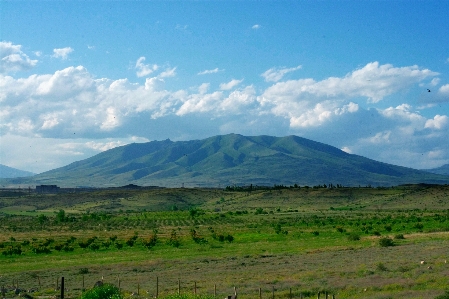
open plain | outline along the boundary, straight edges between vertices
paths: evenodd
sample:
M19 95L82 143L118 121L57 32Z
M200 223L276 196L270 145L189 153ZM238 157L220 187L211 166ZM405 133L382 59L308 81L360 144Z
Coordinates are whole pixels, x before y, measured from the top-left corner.
M204 189L188 188L168 189L164 188L128 190L120 189L99 189L43 194L24 191L0 193L0 285L8 288L35 289L34 296L47 297L58 295L57 282L64 276L67 297L79 297L83 288L91 288L98 279L118 285L125 294L144 298L179 293L226 296L236 287L241 298L304 297L316 297L318 292L332 294L339 298L434 298L444 293L449 283L449 185L410 185L384 188L328 186L292 187ZM14 296L10 291L7 296Z

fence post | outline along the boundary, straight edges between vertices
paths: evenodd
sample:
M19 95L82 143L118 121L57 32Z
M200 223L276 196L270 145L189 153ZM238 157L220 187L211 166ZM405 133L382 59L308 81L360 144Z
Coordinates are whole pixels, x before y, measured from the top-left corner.
M158 277L156 277L156 298L158 298Z
M61 296L60 295L61 299L64 299L64 277L61 277L61 294L60 292Z
M262 292L260 287L259 290L259 299L262 299Z
M180 284L180 280L178 277L178 295L180 295L180 288L181 290Z
M320 299L320 292L318 292L317 299Z
M40 276L38 276L39 288L39 292L41 289L41 285Z
M194 294L196 297L197 291L196 280L194 283Z
M275 288L273 284L272 289L272 299L274 299L274 294Z
M117 275L118 283L119 292L121 292L121 290L120 283L121 283L119 275L118 277Z

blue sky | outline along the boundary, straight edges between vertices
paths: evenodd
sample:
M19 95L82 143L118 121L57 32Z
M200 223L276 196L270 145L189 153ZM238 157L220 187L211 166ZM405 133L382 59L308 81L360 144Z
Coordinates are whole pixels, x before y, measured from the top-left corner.
M221 134L266 135L282 136L294 134L335 146L348 152L393 164L417 168L430 168L449 163L449 1L439 1L0 1L0 163L23 170L42 172L86 158L110 148L130 143L164 139L181 140L199 139Z

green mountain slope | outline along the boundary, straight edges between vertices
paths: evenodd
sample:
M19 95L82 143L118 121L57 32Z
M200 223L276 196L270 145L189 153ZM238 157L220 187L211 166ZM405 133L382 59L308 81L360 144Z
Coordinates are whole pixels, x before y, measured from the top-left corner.
M256 136L250 137L234 134L230 134L199 140L174 142L169 140L152 142L141 144L132 144L112 149L87 159L37 175L26 181L26 179L15 180L15 183L30 184L56 184L62 186L91 186L100 187L125 185L130 183L140 185L179 186L183 184L187 187L200 186L223 187L227 185L271 185L275 184L294 185L341 184L347 186L369 185L376 186L386 186L410 183L431 183L444 184L449 183L449 176L445 176L379 162L355 155L351 155L331 146L296 136L279 137L265 136Z
M422 169L425 171L432 173L444 175L448 175L449 177L449 164L445 164L437 168L429 169Z
M21 170L4 165L0 164L0 178L7 178L26 177L35 175L35 173L30 172Z

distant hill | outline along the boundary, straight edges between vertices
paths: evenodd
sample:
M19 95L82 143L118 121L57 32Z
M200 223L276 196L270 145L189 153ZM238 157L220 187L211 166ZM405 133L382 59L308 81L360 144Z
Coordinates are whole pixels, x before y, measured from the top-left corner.
M30 172L17 169L0 164L0 178L7 178L26 177L35 175L35 173Z
M144 186L153 185L171 187L195 187L224 187L228 185L272 185L276 184L295 185L341 184L345 186L387 186L414 183L429 183L442 184L449 183L449 177L375 161L364 157L349 154L331 146L296 136L279 137L265 136L254 136L250 137L234 134L230 134L199 140L175 142L168 140L126 145L106 151L84 160L28 178L9 180L10 184L56 184L62 187L87 186L103 187L133 184Z
M425 169L423 170L432 173L444 175L448 175L449 177L449 164L446 164L437 168L429 169Z

